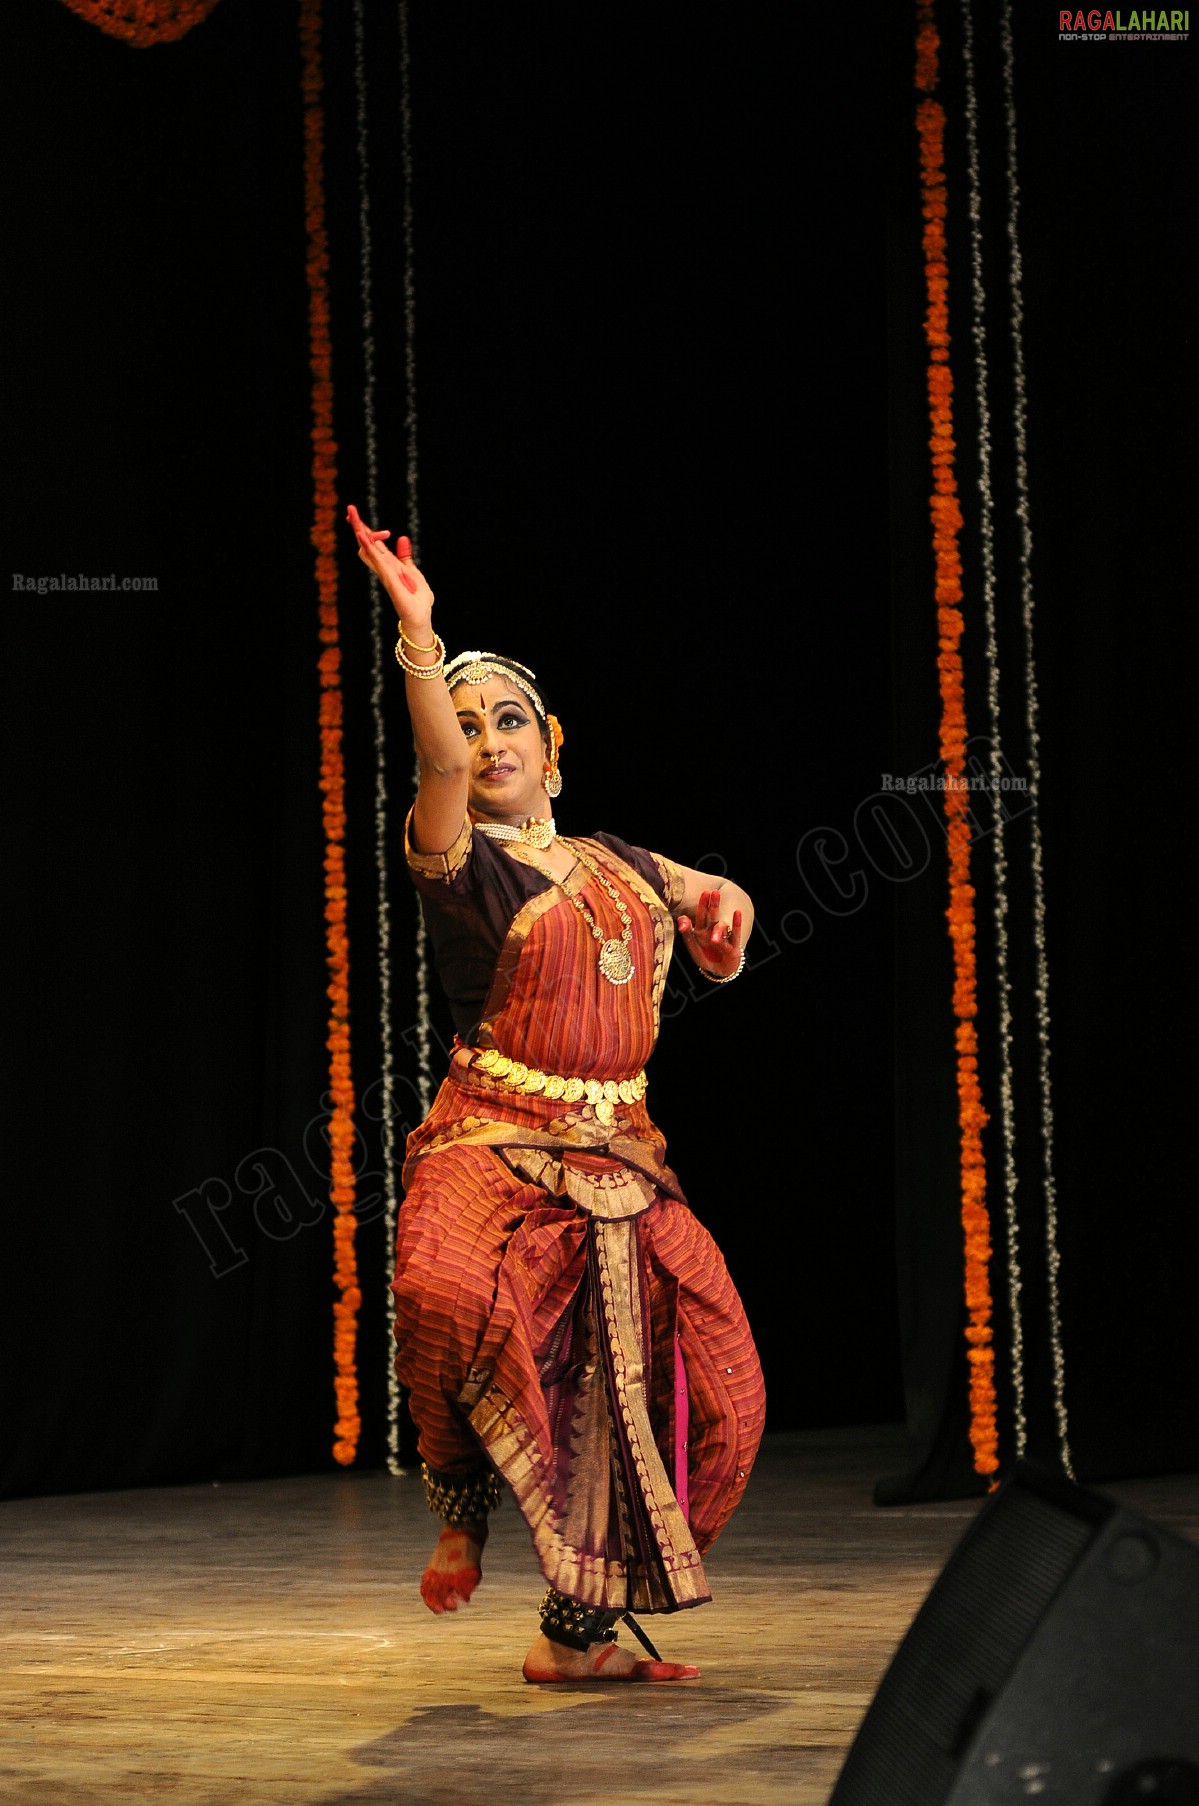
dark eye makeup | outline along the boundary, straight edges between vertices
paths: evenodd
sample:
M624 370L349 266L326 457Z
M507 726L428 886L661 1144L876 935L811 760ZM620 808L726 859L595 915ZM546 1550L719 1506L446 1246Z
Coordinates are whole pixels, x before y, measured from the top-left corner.
M515 731L529 725L529 718L518 709L506 709L497 717L496 726L504 731ZM464 734L468 739L474 737L479 731L478 719L474 716L458 717Z

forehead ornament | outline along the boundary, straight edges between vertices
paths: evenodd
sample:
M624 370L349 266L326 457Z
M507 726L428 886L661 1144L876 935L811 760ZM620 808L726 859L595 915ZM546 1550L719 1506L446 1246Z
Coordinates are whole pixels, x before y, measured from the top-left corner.
M492 678L501 678L511 683L525 694L542 721L546 720L545 708L532 685L536 682L536 674L524 665L503 659L491 652L473 650L459 653L445 665L444 676L447 687L452 689L462 682L478 687Z

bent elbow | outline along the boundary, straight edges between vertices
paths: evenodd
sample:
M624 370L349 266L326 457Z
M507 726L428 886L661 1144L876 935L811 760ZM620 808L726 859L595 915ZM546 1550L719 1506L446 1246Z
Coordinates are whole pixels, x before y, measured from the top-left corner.
M458 756L456 752L432 755L423 752L419 757L421 779L429 778L439 782L463 782L468 780L471 764L469 756Z

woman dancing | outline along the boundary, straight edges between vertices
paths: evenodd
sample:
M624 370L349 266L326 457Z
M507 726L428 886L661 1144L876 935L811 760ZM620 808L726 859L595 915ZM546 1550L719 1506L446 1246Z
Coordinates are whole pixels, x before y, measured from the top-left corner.
M739 1501L760 1440L765 1405L761 1373L742 1307L714 1242L689 1210L645 1104L645 1067L655 1042L664 980L676 935L705 979L725 984L742 972L753 907L742 889L609 836L561 836L552 818L563 734L529 668L495 652L463 652L450 661L432 624L433 594L401 537L394 552L349 508L362 562L382 581L399 618L397 646L417 748L420 784L406 827L406 852L457 1031L448 1073L428 1116L408 1140L397 1254L397 1369L417 1428L427 1500L444 1525L420 1587L434 1613L458 1610L479 1584L488 1519L506 1480L528 1525L549 1588L522 1672L531 1683L694 1679L697 1667L661 1660L629 1613L670 1613L710 1599L701 1560ZM622 1619L652 1653L641 1660L615 1642Z

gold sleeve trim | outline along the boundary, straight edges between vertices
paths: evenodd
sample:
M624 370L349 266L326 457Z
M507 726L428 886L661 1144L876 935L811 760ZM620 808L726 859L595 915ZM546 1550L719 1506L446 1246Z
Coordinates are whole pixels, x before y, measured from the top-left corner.
M662 878L665 887L663 900L667 908L673 913L681 902L685 891L685 879L682 870L674 862L652 851L651 856Z
M472 828L469 817L465 818L460 832L450 848L444 852L427 854L415 850L411 843L412 810L410 809L404 825L404 849L408 868L419 875L449 883L455 878L465 863L472 844Z

